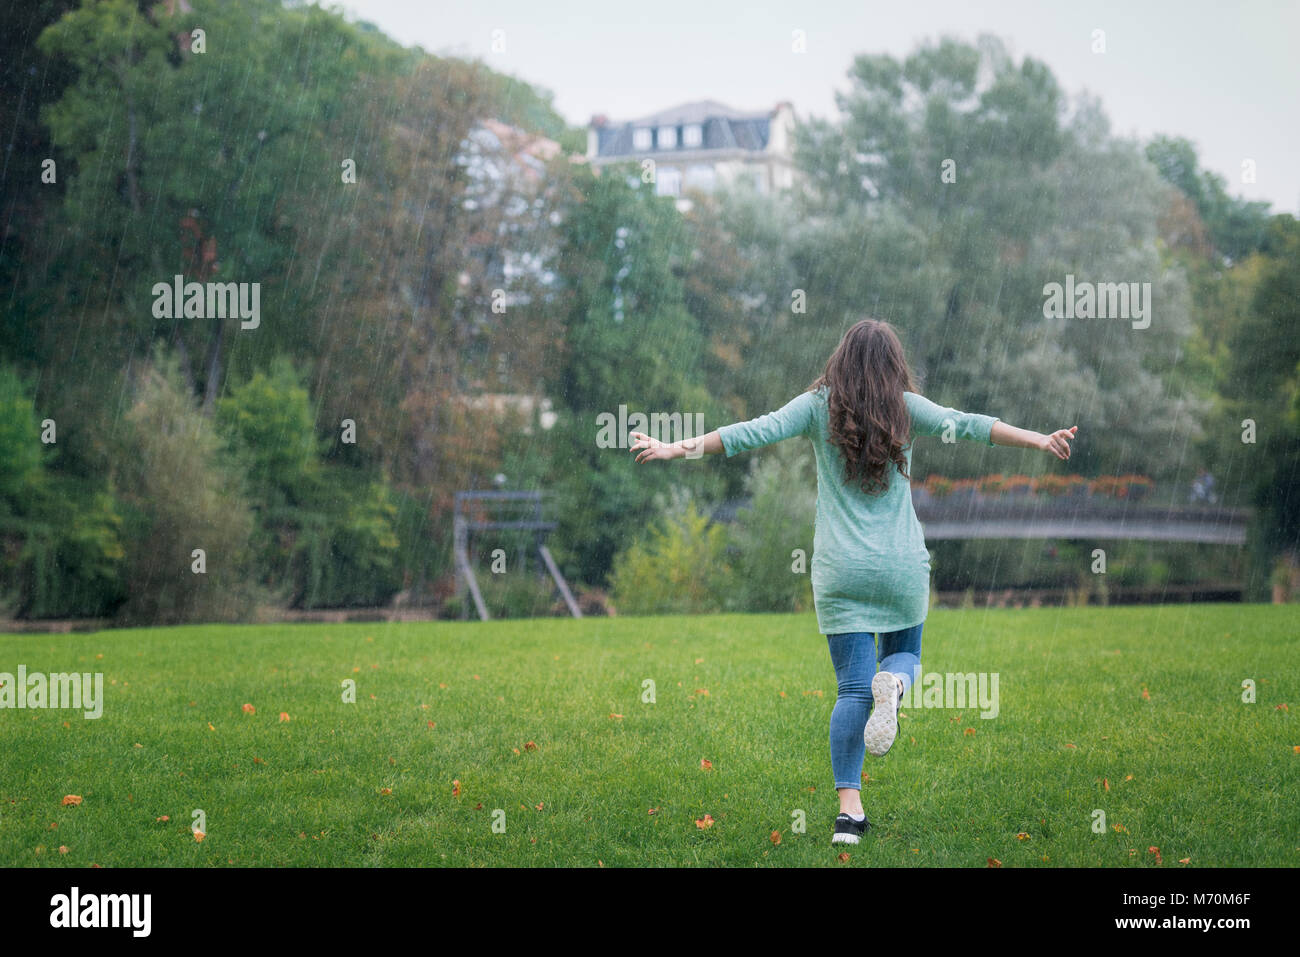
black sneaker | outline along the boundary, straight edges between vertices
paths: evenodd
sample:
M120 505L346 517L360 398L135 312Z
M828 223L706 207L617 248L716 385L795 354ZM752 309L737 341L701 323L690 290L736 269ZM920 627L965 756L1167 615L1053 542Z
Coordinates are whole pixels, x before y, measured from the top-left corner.
M853 820L847 813L841 813L836 817L831 844L858 844L862 836L871 826L870 822L865 818L859 822Z

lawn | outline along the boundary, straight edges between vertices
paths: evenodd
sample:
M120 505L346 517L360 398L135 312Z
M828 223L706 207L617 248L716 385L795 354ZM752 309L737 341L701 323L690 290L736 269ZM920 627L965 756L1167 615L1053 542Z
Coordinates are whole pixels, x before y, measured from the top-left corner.
M1300 609L1291 606L1181 605L1145 608L935 611L926 624L923 665L926 672L997 672L1000 697L996 719L969 709L907 708L892 752L867 760L863 802L875 827L844 863L828 842L836 806L826 739L836 689L824 639L811 615L679 617L444 623L179 627L63 635L0 635L0 672L102 671L106 698L99 720L68 710L0 710L0 866L752 866L986 866L991 857L1006 867L1300 865L1299 756ZM205 814L203 841L190 832L195 809ZM1242 702L1245 679L1255 682L1257 701ZM355 703L344 702L344 679L355 680Z

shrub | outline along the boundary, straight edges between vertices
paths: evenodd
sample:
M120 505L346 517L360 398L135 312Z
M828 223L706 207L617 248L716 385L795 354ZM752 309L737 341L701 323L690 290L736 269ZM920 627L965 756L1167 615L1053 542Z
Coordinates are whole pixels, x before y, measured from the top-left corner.
M816 495L816 480L811 451L806 443L784 442L754 460L745 483L751 505L738 513L729 537L736 550L737 581L735 609L747 611L782 612L802 611L812 606L810 567ZM793 569L795 549L803 550L803 570Z
M688 497L665 510L662 518L650 527L648 535L616 556L611 580L613 603L620 614L694 614L720 611L725 607L733 584L733 575L726 561L727 532L719 525L710 525L709 518L700 512Z
M133 405L124 418L125 433L121 451L115 457L115 479L125 507L127 600L121 612L126 621L154 624L240 619L250 612L254 597L245 582L252 517L240 493L240 476L226 465L220 440L183 386L176 359L158 349L152 363L145 364L134 390ZM205 574L194 573L192 551L201 548L205 554Z

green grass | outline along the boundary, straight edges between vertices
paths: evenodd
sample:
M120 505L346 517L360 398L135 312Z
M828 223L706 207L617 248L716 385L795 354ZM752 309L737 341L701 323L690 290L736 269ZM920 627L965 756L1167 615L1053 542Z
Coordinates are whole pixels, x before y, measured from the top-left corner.
M0 635L0 672L103 671L107 701L102 719L56 710L0 710L0 865L13 866L597 866L844 866L827 841L836 806L826 740L836 688L827 650L811 615L635 618L464 623L180 627L64 635ZM1300 771L1299 611L1291 606L1194 606L933 612L925 628L923 671L1000 673L1000 715L987 721L974 710L907 709L896 745L884 759L867 758L863 801L875 826L846 866L958 865L1155 867L1157 846L1164 866L1300 865L1300 821L1294 802ZM206 838L197 843L189 830L193 809L206 811ZM356 703L343 703L341 681L356 679ZM1242 680L1256 681L1258 701L1242 703ZM644 679L656 682L657 702L641 703ZM505 834L492 833L493 809L505 811ZM807 833L791 833L796 810L806 813ZM1094 810L1106 812L1105 833L1092 832ZM704 831L693 823L707 813L717 822ZM65 794L82 795L81 806L61 806Z

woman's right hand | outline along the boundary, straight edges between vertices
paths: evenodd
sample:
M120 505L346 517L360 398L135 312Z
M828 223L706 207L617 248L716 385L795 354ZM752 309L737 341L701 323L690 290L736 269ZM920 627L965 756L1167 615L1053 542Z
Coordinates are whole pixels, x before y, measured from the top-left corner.
M635 440L629 451L638 452L635 461L639 463L654 460L670 460L685 456L685 451L679 443L665 443L642 432L632 431L630 436Z
M1075 436L1078 426L1062 429L1044 436L1040 448L1044 451L1055 455L1062 460L1068 460L1071 451L1069 443Z

